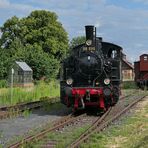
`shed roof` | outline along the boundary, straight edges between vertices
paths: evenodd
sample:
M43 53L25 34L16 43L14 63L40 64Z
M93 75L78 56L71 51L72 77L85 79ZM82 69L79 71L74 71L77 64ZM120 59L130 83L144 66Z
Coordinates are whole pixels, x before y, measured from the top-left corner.
M131 63L126 60L122 58L122 61L126 64L132 69L134 69L134 67Z
M19 65L20 68L24 71L32 71L32 69L28 66L26 62L20 62L16 61L16 64Z

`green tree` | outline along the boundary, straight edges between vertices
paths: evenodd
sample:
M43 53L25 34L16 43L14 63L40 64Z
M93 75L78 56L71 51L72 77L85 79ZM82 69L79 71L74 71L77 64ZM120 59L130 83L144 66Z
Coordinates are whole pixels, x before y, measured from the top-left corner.
M9 64L9 60L11 60L7 57L9 56L8 53L7 53L3 50L0 48L0 79L2 79L6 78L8 69L6 68L8 68L7 65Z
M25 61L31 66L33 66L34 74L34 78L39 79L44 76L49 77L55 77L59 68L59 62L65 57L68 50L68 38L67 34L62 25L57 19L58 19L57 15L53 12L51 12L43 10L37 10L32 12L29 16L20 19L15 16L7 20L1 28L2 35L0 39L0 45L2 54L7 53L7 57L9 62L10 62L9 67L11 65L12 61L19 60ZM8 67L5 63L3 66ZM8 61L5 59L3 59L3 61Z
M13 44L13 41L18 38L19 38L20 30L20 24L19 26L20 22L19 19L15 16L13 17L12 18L7 20L1 28L0 26L0 28L2 35L0 41L0 46L1 46L6 49L10 49L10 45Z
M27 50L27 52L25 52L25 56L24 57L22 56L27 63L32 67L34 76L35 79L39 79L43 77L45 77L49 79L55 78L58 73L59 67L59 61L52 56L42 50L39 46L35 45L33 46L35 47L29 46L24 50ZM21 56L21 53L20 54Z
M79 37L74 37L70 42L70 49L71 49L76 46L81 44L85 43L86 39L85 36L77 36Z
M55 58L61 59L65 56L68 49L68 39L67 34L62 25L57 19L57 15L55 13L43 10L39 11L34 11L26 18L22 19L22 21L21 23L23 27L23 31L22 38L25 40L22 42L32 45L36 43L39 46L46 52L52 55L54 55ZM24 27L27 26L27 28Z

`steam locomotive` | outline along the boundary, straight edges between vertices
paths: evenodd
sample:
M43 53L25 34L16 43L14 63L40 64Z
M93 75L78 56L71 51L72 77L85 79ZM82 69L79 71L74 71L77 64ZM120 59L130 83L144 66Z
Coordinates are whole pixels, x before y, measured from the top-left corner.
M76 110L93 107L98 108L98 110L103 110L103 111L107 110L109 106L113 106L118 102L120 94L121 72L121 66L122 48L119 46L108 42L104 42L101 37L96 37L96 27L88 25L90 26L85 26L86 36L86 42L77 46L73 48L71 54L67 58L63 60L61 67L60 86L60 96L61 102L69 107L71 107Z

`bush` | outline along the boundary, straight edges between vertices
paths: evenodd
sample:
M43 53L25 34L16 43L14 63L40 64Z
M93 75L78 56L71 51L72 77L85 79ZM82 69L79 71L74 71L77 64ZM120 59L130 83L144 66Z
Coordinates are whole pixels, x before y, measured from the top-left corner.
M5 80L0 80L0 88L4 88L8 87L8 82Z

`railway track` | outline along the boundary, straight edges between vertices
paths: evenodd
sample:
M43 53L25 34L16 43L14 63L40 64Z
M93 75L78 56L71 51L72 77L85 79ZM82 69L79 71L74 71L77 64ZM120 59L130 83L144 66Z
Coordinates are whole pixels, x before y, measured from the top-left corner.
M142 99L146 96L142 96L138 99L137 99L130 104L122 110L116 114L116 115L112 117L107 119L106 121L105 117L102 121L104 122L99 122L89 128L79 137L68 146L70 148L76 148L80 146L80 144L81 144L89 139L89 138L93 133L102 131L105 127L109 126L109 125L120 117L126 112L132 108L130 107L132 107Z
M30 136L25 138L21 141L16 143L15 144L10 146L10 148L22 147L20 146L27 143L29 143L35 140L35 141L41 139L47 139L45 140L46 142L41 146L40 144L40 147L47 147L45 146L52 147L53 145L55 146L58 142L54 140L50 140L46 138L45 138L47 133L48 134L52 132L58 130L56 131L60 132L64 126L69 126L71 124L79 124L75 122L81 122L83 117L86 117L86 114L83 114L79 116L76 116L76 117L71 114L67 116L62 118L62 119L53 124L53 126L49 128L45 129L40 133L36 135ZM94 127L90 127L90 131L91 130L96 127L93 126L95 126L102 122L105 117L107 116L111 109L110 109L101 117L95 117L92 122L91 125ZM87 116L88 120L93 120L88 116ZM123 99L127 97L125 96L123 97L121 98ZM129 96L130 95L126 96L129 97Z
M23 111L27 110L31 110L34 109L39 108L44 105L45 101L48 101L49 104L51 104L59 102L59 98L58 97L56 98L52 98L48 99L50 98L45 98L44 101L40 100L41 101L37 101L25 103L18 104L9 106L6 106L0 107L0 120L12 117L21 115ZM123 99L127 97L128 96L124 96L124 97L119 98L122 99Z
M46 102L50 103L48 104L52 104L58 102L59 102L59 98L44 98L44 100L37 101L25 103L18 104L9 106L6 106L0 107L0 120L7 118L8 118L20 115L21 113L22 115L22 112L26 110L30 110L42 107L45 103Z
M132 96L128 95L127 98L129 98L130 102L127 104L128 103L123 103L122 101L126 102L126 97L123 98L119 100L119 106L117 105L111 109L108 110L102 117L98 117L94 118L91 124L89 124L89 127L85 132L69 145L65 144L69 147L79 147L80 144L84 142L95 132L99 132L102 130L112 122L116 120L118 118L144 97L144 95L142 96L138 96L136 95L131 98L130 97ZM44 129L39 133L31 136L29 136L14 144L9 146L9 148L12 148L21 147L27 144L32 143L39 141L44 141L42 145L39 146L41 147L55 147L58 143L59 145L59 138L58 140L48 139L48 137L47 135L53 132L59 134L65 132L63 131L64 127L68 126L72 127L75 124L79 124L82 120L83 118L88 117L87 115L83 113L83 114L77 116L73 116L73 114L71 114L62 118L53 124L49 127ZM120 106L121 104L122 106L122 107ZM92 119L87 119L90 120ZM85 125L80 125L83 126ZM133 101L134 100L136 101Z
M77 120L81 120L82 117L87 115L83 113L84 114L77 115L79 116L74 116L73 114L67 115L69 116L64 117L56 122L54 123L52 127L49 127L41 131L40 133L35 135L29 136L18 142L8 147L11 148L16 148L20 147L24 144L26 144L33 141L34 140L38 140L43 139L46 135L47 134L51 132L59 129L65 127L63 126L68 126L66 125L71 124L77 121Z

